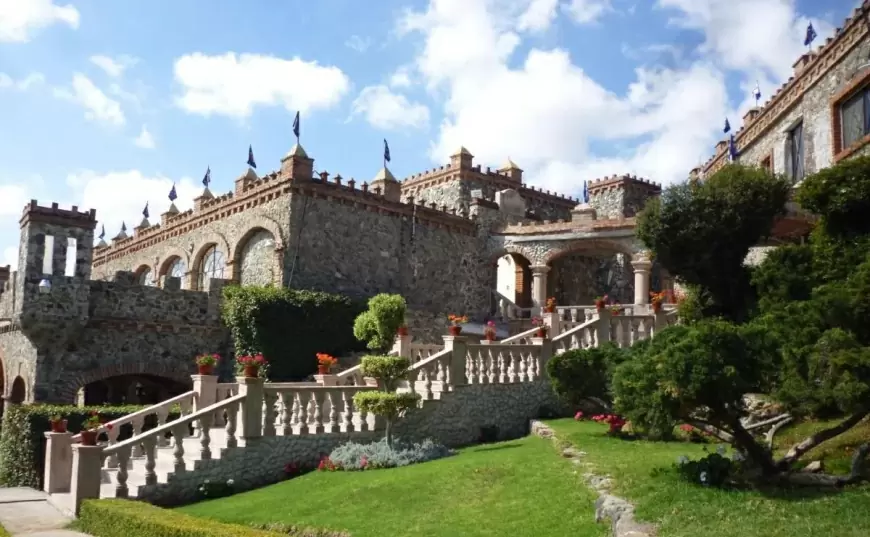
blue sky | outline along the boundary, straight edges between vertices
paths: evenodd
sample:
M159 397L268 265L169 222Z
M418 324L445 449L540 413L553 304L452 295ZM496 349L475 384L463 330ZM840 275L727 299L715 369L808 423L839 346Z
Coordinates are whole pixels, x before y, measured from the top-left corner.
M382 138L390 140L393 173L400 178L444 162L460 144L467 147L481 164L496 167L510 157L526 170L527 183L577 195L583 181L616 173L632 173L665 183L683 179L689 170L709 156L726 115L735 127L752 102L751 91L758 81L765 98L786 78L801 51L806 24L812 20L822 42L856 5L856 0L408 0L220 1L0 0L0 265L17 264L18 216L28 199L96 209L111 238L124 220L130 228L138 223L146 200L151 203L152 223L168 204L166 193L177 183L180 209L189 208L207 166L211 166L214 192L225 193L246 169L247 147L252 144L260 173L274 170L293 143L291 125L296 109L302 113L302 142L318 169L368 181L381 166Z

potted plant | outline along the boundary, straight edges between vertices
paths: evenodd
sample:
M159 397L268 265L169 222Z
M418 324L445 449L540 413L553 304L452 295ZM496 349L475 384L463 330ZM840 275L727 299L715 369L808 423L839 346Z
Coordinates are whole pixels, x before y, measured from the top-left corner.
M599 296L594 299L594 303L597 310L599 311L603 310L606 305L608 298L609 297L605 294L606 295Z
M203 354L196 357L195 362L197 366L199 375L212 375L216 366L220 359L219 354Z
M484 336L485 340L490 342L495 341L496 337L496 327L495 322L491 320L486 323L484 330Z
M104 423L101 419L98 412L92 411L86 420L82 424L82 430L80 433L81 441L81 445L88 446L97 446L97 438ZM112 425L110 424L106 424L106 429L111 431Z
M237 357L237 372L241 373L248 378L255 378L260 376L260 370L268 364L262 354L258 353L259 354L241 356Z
M556 312L556 301L555 297L551 297L546 300L545 308L544 309L546 313L552 313Z
M532 324L537 327L536 337L541 338L546 338L549 327L545 324L543 319L539 317L534 317L532 320Z
M658 314L661 310L666 297L666 291L662 291L660 292L651 292L650 294L651 300L650 300L653 312Z
M56 433L66 433L67 431L68 420L62 418L62 415L57 414L50 417L50 427L51 432Z
M318 353L316 354L318 365L318 374L322 375L326 375L330 373L331 368L337 364L337 359L330 355L325 353Z
M409 333L407 325L403 324L398 328L397 333L397 335L401 337L407 336Z
M449 314L448 319L451 324L448 328L451 336L457 336L461 334L462 328L462 324L468 323L468 317L463 315L462 316L453 314Z
M611 306L610 311L612 316L618 316L623 310L623 309L619 303L615 303Z

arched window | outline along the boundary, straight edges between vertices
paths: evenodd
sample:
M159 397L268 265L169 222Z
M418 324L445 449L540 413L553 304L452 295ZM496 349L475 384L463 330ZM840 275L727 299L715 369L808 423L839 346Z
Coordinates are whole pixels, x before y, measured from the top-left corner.
M146 267L138 273L137 283L140 285L149 286L154 286L156 284L153 271L150 268Z
M185 289L187 284L185 278L185 273L187 272L187 268L185 263L183 259L179 257L176 257L168 268L166 274L166 276L179 278L181 282L181 288Z
M202 258L198 286L198 290L208 290L209 281L213 278L224 278L226 263L225 255L214 245L209 247Z

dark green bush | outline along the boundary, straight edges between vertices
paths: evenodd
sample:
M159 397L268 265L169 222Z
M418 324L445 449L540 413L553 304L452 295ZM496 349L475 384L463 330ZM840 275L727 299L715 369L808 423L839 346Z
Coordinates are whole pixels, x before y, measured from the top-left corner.
M82 424L95 410L104 421L112 421L145 408L139 405L80 407L69 405L41 405L8 405L3 418L3 425L0 431L0 486L20 486L41 488L43 474L46 440L43 433L50 430L50 417L57 415L68 421L68 431L75 433L82 431ZM119 441L132 436L132 425L124 425L119 428ZM156 426L156 415L146 417L143 430L147 430ZM170 414L169 419L176 419L180 414L176 407Z
M236 355L262 353L270 364L269 377L271 381L298 381L316 372L317 368L316 353L325 353L337 356L350 351L363 350L353 333L354 319L364 309L363 305L341 295L320 292L273 287L241 286L229 286L224 289L224 300L222 304L222 316L233 337Z
M355 320L353 329L355 337L360 341L365 343L368 349L378 352L387 353L393 345L398 329L403 325L406 312L406 303L402 295L382 293L371 298L368 302L368 309L360 314Z
M258 528L225 523L191 516L175 511L160 508L146 503L126 500L107 499L84 501L75 527L96 537L274 537L278 535L287 535L299 537L349 537L349 533L274 524L263 525Z

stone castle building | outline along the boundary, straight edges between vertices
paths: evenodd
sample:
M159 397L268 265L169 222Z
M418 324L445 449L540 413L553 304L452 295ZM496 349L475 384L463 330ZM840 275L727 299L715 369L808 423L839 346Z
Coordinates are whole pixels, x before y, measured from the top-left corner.
M71 402L83 393L85 400L160 400L188 383L194 354L227 348L227 335L219 320L221 288L229 282L325 290L363 299L379 292L401 293L409 304L408 325L416 340L433 341L443 333L447 313L467 314L478 320L535 313L551 295L561 305L584 305L603 293L624 304L645 304L649 290L671 287L669 276L649 259L634 236L634 217L649 197L660 194L660 185L634 177L614 176L589 183L589 203L523 184L523 170L510 160L498 170L480 167L466 148L459 149L444 166L398 181L386 167L369 183L315 170L313 159L297 144L282 158L279 169L260 177L250 168L235 181L233 192L216 197L206 188L190 211L180 212L173 206L154 223L144 220L128 235L124 230L111 241L93 244L97 213L41 206L34 200L22 211L19 271L0 268L0 393L6 400ZM750 110L735 136L739 162L760 165L791 176L797 185L806 175L845 158L867 153L870 125L870 43L866 11L870 0L825 43L797 59L794 76L762 107ZM793 208L775 229L775 241L796 240L808 232L807 218ZM709 176L728 161L728 141L722 141L707 164L692 171L690 177ZM64 270L75 255L74 271Z

